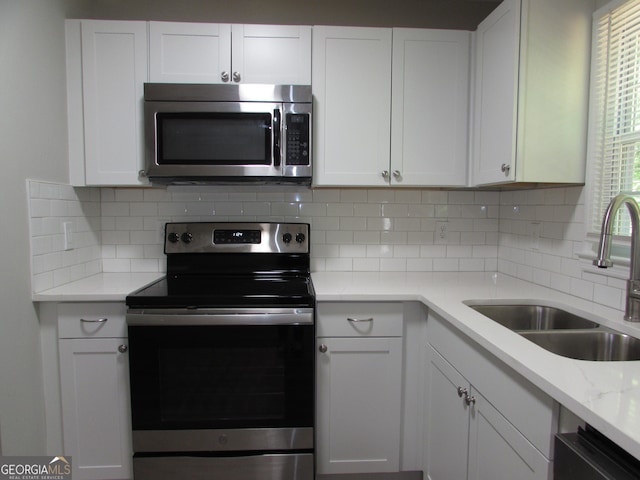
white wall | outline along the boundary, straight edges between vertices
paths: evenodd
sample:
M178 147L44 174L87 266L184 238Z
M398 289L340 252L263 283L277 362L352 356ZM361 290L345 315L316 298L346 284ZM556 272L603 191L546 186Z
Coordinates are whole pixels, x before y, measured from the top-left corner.
M0 212L3 228L0 256L0 427L2 455L31 455L44 453L44 407L38 318L31 299L29 237L26 184L26 178L39 178L63 182L67 180L66 111L63 0L0 0L0 163L1 167L0 186L2 193Z

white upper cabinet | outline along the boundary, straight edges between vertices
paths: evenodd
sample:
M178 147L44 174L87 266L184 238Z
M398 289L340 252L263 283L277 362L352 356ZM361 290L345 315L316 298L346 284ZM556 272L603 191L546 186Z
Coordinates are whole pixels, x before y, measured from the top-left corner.
M469 61L470 33L457 31L347 27L314 27L312 82L315 99L315 184L321 186L463 186L467 183Z
M590 54L591 17L594 2L579 0L506 0L480 24L476 33L476 58L472 153L472 186L515 182L538 183L584 183L585 167Z
M469 93L470 32L458 31L413 29L393 29L393 72L391 132L391 184L404 185L465 186L467 182Z
M149 22L150 81L160 83L250 83L273 84L311 84L311 26L252 25L161 22Z
M68 20L67 25L67 57L70 181L71 185L141 185L147 182L138 175L144 164L143 127L143 86L147 78L147 22L123 21Z
M271 25L234 25L232 27L232 80L238 79L242 83L311 85L311 27L293 25L289 26Z
M314 108L314 164L314 184L319 185L360 185L381 186L388 185L390 141L391 73L392 30L380 28L318 26L313 29L312 72L312 86L315 99ZM387 178L382 175L386 170Z
M311 26L242 25L159 22L85 20L66 20L68 130L69 146L69 182L75 186L131 186L148 185L147 179L139 173L144 171L144 83L148 81L163 83L218 83L233 82L279 84L309 84L311 80Z
M231 63L231 26L227 24L182 23L170 22L149 22L149 30L150 82L163 83L222 83L222 75L226 74L227 82L230 77Z

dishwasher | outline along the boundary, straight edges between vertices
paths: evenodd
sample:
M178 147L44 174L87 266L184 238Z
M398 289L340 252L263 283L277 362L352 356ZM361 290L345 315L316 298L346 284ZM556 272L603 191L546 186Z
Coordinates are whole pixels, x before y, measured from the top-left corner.
M640 478L640 461L628 453L588 424L585 428L579 427L577 433L565 433L556 435L555 442L554 480L636 480Z

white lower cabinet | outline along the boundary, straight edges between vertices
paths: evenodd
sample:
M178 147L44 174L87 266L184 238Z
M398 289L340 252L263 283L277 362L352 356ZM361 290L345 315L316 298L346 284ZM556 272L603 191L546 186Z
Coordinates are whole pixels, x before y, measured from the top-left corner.
M319 303L317 329L317 474L324 474L387 472L398 472L400 467L402 393L403 308L401 303L347 303Z
M541 454L497 409L492 406L490 402L472 387L470 391L471 398L475 401L470 405L470 425L468 467L468 480L488 479L497 480L540 480L550 478L550 461Z
M542 480L551 478L551 451L553 436L557 429L557 404L521 377L511 373L495 359L466 342L462 337L457 335L435 316L429 316L427 334L429 343L427 357L424 430L424 466L425 478L432 480L466 479L471 480L487 479L496 480Z
M426 462L428 478L432 480L465 479L502 479L507 480L546 479L549 471L549 461L511 424L458 372L432 348L428 367L430 377L426 429L427 441Z
M132 461L128 358L124 304L114 303L110 304L60 304L58 311L59 358L64 454L72 457L73 477L80 480L132 479Z
M456 390L460 387L468 390L469 385L466 379L432 349L428 347L431 357L427 364L428 389L426 399L425 426L425 442L427 446L424 459L426 467L427 478L434 480L463 479L467 478L467 457L469 433L469 408L462 397L458 397Z

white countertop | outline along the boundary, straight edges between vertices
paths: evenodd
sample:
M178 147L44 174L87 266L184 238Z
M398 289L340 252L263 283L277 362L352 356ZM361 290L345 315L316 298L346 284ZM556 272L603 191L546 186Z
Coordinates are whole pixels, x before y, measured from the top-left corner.
M471 309L461 302L467 300L485 300L506 299L532 301L543 300L546 305L558 306L618 330L640 337L640 326L623 321L621 312L507 276L481 273L388 273L378 272L356 273L319 272L312 275L318 301L419 301L488 350L576 415L592 425L640 460L640 361L620 362L594 362L569 359L550 353Z
M38 302L73 302L124 301L128 294L145 286L166 275L163 273L101 273L48 290L32 294L32 300Z
M507 276L487 273L447 273L317 272L312 275L318 301L419 301L511 367L575 414L592 425L640 460L640 361L624 362L592 362L569 359L552 354L469 308L462 302L466 300L489 301L499 299L523 300L529 302L543 301L548 305L561 307L633 336L640 337L640 326L623 321L620 312L565 294ZM32 300L41 302L124 301L126 295L163 277L164 273L108 273L97 275L34 295Z

